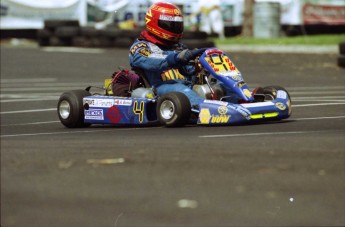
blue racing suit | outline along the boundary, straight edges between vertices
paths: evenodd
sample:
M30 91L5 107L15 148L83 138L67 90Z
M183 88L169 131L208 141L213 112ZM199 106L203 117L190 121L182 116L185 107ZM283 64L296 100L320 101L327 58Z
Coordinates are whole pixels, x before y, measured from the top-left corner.
M144 74L150 85L154 87L159 95L171 92L180 92L186 95L190 101L191 106L196 106L205 99L195 93L191 88L192 84L191 82L193 77L194 70L194 66L188 66L177 64L174 58L177 52L173 50L164 50L149 41L137 39L131 47L129 55L130 64L133 69L140 69Z

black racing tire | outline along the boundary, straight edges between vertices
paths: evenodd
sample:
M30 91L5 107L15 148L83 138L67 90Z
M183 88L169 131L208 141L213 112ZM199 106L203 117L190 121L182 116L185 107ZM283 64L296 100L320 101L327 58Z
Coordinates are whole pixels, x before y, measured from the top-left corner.
M135 41L131 39L126 37L119 37L117 38L116 38L113 44L116 47L120 48L124 48L129 49L133 43Z
M189 100L186 95L178 92L172 92L163 95L158 99L156 113L159 120L161 124L165 125L167 127L181 127L187 124L190 118L191 114L191 105Z
M68 128L81 128L90 126L92 124L86 123L84 123L84 115L83 98L91 95L89 91L83 90L71 90L73 91L64 92L60 97L58 102L57 109L58 116L62 124Z
M44 23L44 28L49 30L53 31L57 28L63 26L68 26L79 27L79 21L77 20L45 20Z
M87 26L89 27L80 27L79 31L81 36L86 37L98 37L100 33L101 32L97 29L96 29L93 27Z
M65 42L61 39L55 36L51 36L49 39L49 45L52 46L66 46Z
M37 39L39 46L49 46L50 42L49 42L51 35L52 37L52 32L47 29L40 29L38 30L37 31Z
M92 47L92 45L90 39L86 37L82 36L77 36L72 38L72 46L81 47Z
M288 97L287 96L288 101L287 105L289 109L289 116L291 115L292 107L291 97L288 91L284 88L280 86L268 86L263 88L264 91L263 92L265 96L265 101L272 101L276 99L277 97L278 91L281 90L285 91Z
M339 51L340 55L345 55L345 42L340 42L339 45Z
M110 38L125 37L125 33L126 31L116 28L112 27L108 28L104 29L106 30L101 30L100 33L101 36L106 36L104 37Z
M345 68L345 54L343 55L338 56L337 63L339 67Z
M55 34L57 37L66 38L74 37L78 35L79 33L79 27L63 26L61 27L56 28Z
M134 40L136 39L140 36L141 30L137 29L132 29L134 30L126 30L123 37L124 37Z

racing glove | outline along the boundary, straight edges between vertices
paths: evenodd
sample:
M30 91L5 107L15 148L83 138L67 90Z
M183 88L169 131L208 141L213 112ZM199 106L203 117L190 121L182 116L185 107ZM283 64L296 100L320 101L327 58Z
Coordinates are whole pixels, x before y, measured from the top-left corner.
M202 48L198 49L194 49L192 50L186 49L178 53L174 53L172 54L167 57L168 63L170 66L174 66L178 64L183 64L183 65L187 64L190 60L194 59L199 55L203 53L207 48Z

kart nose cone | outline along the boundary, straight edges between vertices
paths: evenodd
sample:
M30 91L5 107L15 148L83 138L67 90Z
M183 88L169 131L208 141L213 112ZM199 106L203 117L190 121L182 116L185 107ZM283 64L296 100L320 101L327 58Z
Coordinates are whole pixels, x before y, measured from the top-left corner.
M60 115L62 119L67 119L70 115L70 108L71 110L70 106L69 102L68 102L65 100L64 100L60 103L59 108L59 115Z

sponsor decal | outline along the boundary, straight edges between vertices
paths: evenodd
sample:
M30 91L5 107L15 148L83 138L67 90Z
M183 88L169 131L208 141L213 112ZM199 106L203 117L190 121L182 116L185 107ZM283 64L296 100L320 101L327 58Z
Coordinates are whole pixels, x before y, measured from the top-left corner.
M251 92L247 89L243 89L243 93L246 95L244 96L251 97Z
M250 118L251 112L247 109L239 105L228 105L227 107L238 112L244 117L248 120L250 120Z
M220 49L216 48L212 48L214 49L210 49L206 50L206 55L208 55L217 54L222 55L223 53Z
M178 9L173 9L160 6L154 5L156 6L154 6L149 9L159 11L166 14L172 14L179 15L181 16L182 14L180 10Z
M277 102L275 105L278 109L283 110L287 109L286 108L286 105L280 102Z
M278 90L277 94L277 98L284 99L288 98L287 97L287 93L286 92L282 90Z
M137 44L131 48L130 52L133 56L134 55L136 51L140 48L146 48L148 45L145 43L141 42Z
M230 119L230 115L212 115L211 118L211 123L228 123L229 119Z
M84 105L87 104L90 106L88 107L110 107L114 105L114 100L112 99L85 99L84 97Z
M228 72L224 72L218 73L221 75L225 77L229 77L229 79L231 79L235 81L242 81L243 79L241 73L238 71L226 71Z
M217 124L228 123L229 119L230 119L230 115L221 114L219 115L212 114L211 116L209 109L203 108L202 108L199 115L199 119L201 124ZM218 112L221 113L226 113L228 109L224 106L220 106L218 109Z
M132 100L126 99L115 99L114 101L114 105L125 106L131 106L132 104Z
M201 124L209 124L209 123L211 116L209 109L203 108L202 108L199 115L199 119Z
M113 106L111 107L110 107L106 113L106 118L110 120L109 121L116 124L116 123L120 122L120 121L122 118L122 114L120 110L119 110L117 106Z
M236 73L236 75L230 75L231 78L236 81L241 81L242 80L242 76L241 75Z
M92 109L88 110L84 110L85 119L100 120L104 120L103 109Z
M238 87L241 88L246 85L247 85L244 81L240 81L242 82L238 83Z
M172 80L184 80L185 78L179 71L178 69L171 69L166 71L161 74L161 77L163 81Z
M165 21L172 21L179 22L183 22L183 18L180 16L172 16L164 15L160 15L160 18L158 19Z
M219 114L223 115L227 113L228 109L226 106L219 106L218 109Z
M114 105L114 100L112 99L97 99L95 100L96 104L95 103L96 107L110 107Z
M83 101L83 105L87 104L91 107L93 107L95 104L95 100L93 99L84 98Z
M139 50L138 53L140 55L146 57L150 56L151 52L151 51L146 48L143 48Z
M344 1L342 5L328 5L314 4L308 3L304 4L302 9L302 13L304 24L323 24L340 25L344 25L345 23L345 8Z

